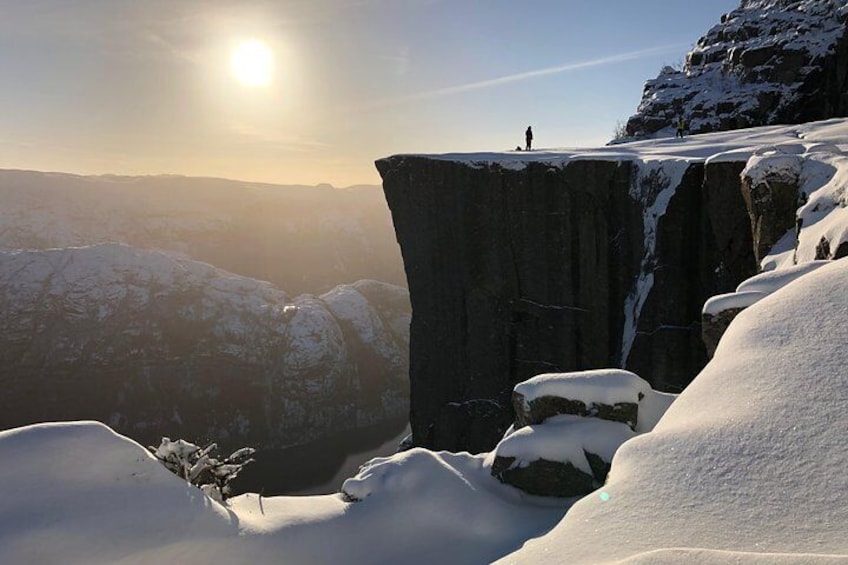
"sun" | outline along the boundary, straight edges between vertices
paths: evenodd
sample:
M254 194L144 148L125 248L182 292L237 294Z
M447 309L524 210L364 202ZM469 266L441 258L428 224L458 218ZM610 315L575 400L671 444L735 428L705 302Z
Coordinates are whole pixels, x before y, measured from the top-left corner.
M243 42L236 46L231 55L230 62L231 70L238 81L247 86L265 86L270 83L273 75L273 55L271 50L265 42L258 40L252 40Z

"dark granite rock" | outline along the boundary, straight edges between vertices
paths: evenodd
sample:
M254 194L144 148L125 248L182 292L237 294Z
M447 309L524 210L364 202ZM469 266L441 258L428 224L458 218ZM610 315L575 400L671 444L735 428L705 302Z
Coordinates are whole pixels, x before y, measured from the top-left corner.
M712 358L722 336L733 320L744 308L726 309L715 315L707 314L703 314L702 325L702 335L709 357Z
M826 260L830 259L830 242L826 237L822 237L816 246L815 260Z
M792 174L781 173L766 177L760 182L754 183L747 175L742 181L742 192L749 214L755 255L758 263L787 231L795 226L800 191L798 177Z
M745 167L745 162L711 162L706 165L703 186L701 192L704 215L703 220L706 224L704 253L714 253L713 257L705 257L706 262L716 266L712 273L702 272L706 279L701 282L711 295L721 294L734 291L738 283L758 273L758 266L753 250L753 242L750 217L740 187L740 176Z
M601 485L604 484L611 468L611 462L603 460L602 456L583 450L592 471L593 476L597 484Z
M848 256L848 242L844 241L840 243L833 255L834 260L842 258Z
M612 405L593 403L589 407L582 401L553 396L543 396L535 399L531 402L526 402L525 398L519 392L513 392L513 406L515 413L514 429L519 429L525 426L540 424L550 417L565 414L590 417L624 423L635 429L638 418L638 404L625 402Z
M658 225L655 262L663 268L654 270L653 286L642 309L636 334L624 368L632 371L648 381L654 389L675 392L682 390L705 364L707 355L700 337L700 313L703 303L714 291L710 273L715 270L714 262L717 258L704 212L702 188L704 175L704 165L694 164L689 167Z
M510 424L506 417L507 411L495 401L483 399L449 403L442 406L431 428L431 434L427 442L438 445L440 449L456 452L466 450L466 445L477 445L490 442L493 435L497 435L499 439L506 431Z
M541 496L558 497L562 498L584 496L594 490L596 485L594 476L581 471L569 462L559 462L540 459L530 462L522 462L516 465L516 459L512 457L496 457L491 468L491 474L503 483L511 485L529 494Z
M475 452L491 450L513 418L511 400L513 385L539 374L621 366L625 300L633 288L643 255L642 204L629 194L637 168L630 162L578 160L559 168L535 162L520 170L504 169L495 164L471 164L418 156L397 156L377 161L404 260L413 311L410 340L411 420L414 445L435 449L460 448ZM656 265L653 288L642 309L633 346L624 367L644 377L655 389L678 392L696 375L707 359L700 335L701 306L709 296L734 289L755 264L750 253L745 254L745 211L732 165L711 166L711 195L705 195L704 165L692 164L657 227ZM488 433L470 430L477 425L477 416L446 406L482 399L501 405L501 413ZM444 432L448 419L454 431Z

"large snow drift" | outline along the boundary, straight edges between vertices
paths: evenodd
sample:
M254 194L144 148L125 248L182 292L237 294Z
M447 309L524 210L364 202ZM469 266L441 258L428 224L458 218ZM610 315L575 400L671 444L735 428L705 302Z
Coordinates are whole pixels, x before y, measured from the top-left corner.
M222 507L169 472L141 446L93 421L62 424L43 424L0 432L0 561L3 565L141 563L225 564L248 563L284 563L288 565L326 563L353 564L409 563L413 564L489 562L520 546L524 540L547 531L562 517L565 508L525 505L519 492L496 481L483 464L484 455L434 453L417 449L389 458L373 460L345 487L363 500L355 503L345 502L341 495L263 498L256 495L241 495Z
M742 312L726 332L711 363L679 397L652 433L639 436L623 445L615 457L607 485L599 495L582 498L553 531L504 559L504 563L561 563L565 557L570 564L627 563L848 563L848 482L845 437L848 421L848 323L848 261L836 261L799 279Z

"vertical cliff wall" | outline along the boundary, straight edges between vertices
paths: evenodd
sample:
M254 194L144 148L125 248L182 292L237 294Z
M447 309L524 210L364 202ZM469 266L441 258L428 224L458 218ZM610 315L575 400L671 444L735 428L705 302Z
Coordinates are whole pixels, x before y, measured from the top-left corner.
M737 176L727 175L722 163L709 178L737 199L710 201L704 196L705 165L696 161L651 162L615 159L585 159L521 164L475 163L419 156L396 156L377 162L404 259L413 310L410 361L412 430L415 444L438 449L482 451L492 448L514 417L509 402L513 385L539 373L616 366L632 368L659 389L680 390L702 367L706 358L700 338L700 309L706 297L735 287L741 276L755 272L750 243L747 257L733 255L742 236L724 233L748 225ZM741 214L745 222L715 226L710 214L724 219L723 205Z

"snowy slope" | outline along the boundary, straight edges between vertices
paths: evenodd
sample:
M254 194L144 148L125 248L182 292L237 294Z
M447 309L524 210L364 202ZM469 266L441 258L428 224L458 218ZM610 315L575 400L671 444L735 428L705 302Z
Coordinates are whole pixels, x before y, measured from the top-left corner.
M101 420L143 442L157 442L162 435L216 441L234 448L246 442L261 447L294 445L339 430L366 426L405 415L408 408L407 353L410 314L406 289L370 280L340 287L321 297L306 295L292 299L272 284L233 274L178 255L142 250L119 244L38 251L0 252L0 331L0 428L47 420L88 418Z

